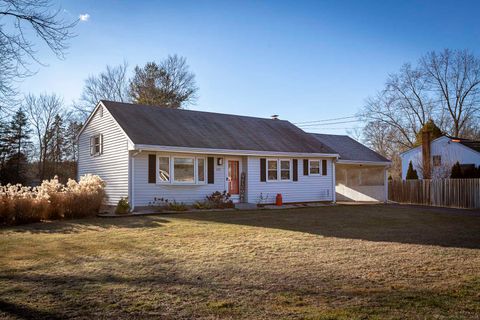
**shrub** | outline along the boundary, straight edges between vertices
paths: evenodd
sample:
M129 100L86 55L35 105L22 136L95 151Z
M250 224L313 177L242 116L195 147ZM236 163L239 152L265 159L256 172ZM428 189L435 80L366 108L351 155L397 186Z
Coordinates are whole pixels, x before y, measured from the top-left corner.
M188 206L185 204L181 202L177 202L174 200L173 202L169 202L167 208L166 208L167 210L178 211L186 211L188 210Z
M53 179L43 181L41 185L37 187L26 187L19 184L13 185L0 186L0 224L21 224L35 222L50 219L73 218L79 218L97 214L105 198L105 183L97 176L91 175L87 175L80 178L79 183L73 180L69 180L66 186L59 183L57 176Z
M418 178L417 170L414 170L413 168L412 161L410 161L408 167L407 173L406 175L406 179L409 180L414 179L412 180L417 180Z
M15 200L14 224L18 225L23 224L38 222L48 219L48 213L49 205L48 201L44 199L24 198L19 198Z
M178 202L174 200L172 201L167 200L169 199L155 197L153 201L149 202L149 206L156 207L160 210L159 211L165 210L170 211L185 211L189 208L186 204L182 202Z
M232 208L235 206L234 205L231 199L230 200L231 195L225 191L221 192L217 191L206 197L206 202L208 202L209 203L211 208L222 209L228 208Z
M122 197L118 202L115 212L117 214L125 214L129 213L130 209L130 204L129 206L128 198L124 198Z
M203 210L207 209L211 209L213 208L211 203L209 201L205 200L201 201L198 201L193 204L193 207L196 209Z
M454 179L458 179L463 178L463 175L461 167L458 161L452 166L450 178Z

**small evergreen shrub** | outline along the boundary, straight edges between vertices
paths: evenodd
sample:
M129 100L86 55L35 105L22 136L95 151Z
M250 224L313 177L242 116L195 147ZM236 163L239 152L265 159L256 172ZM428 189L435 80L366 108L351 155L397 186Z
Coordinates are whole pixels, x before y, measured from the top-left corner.
M116 214L126 214L130 212L130 206L128 200L128 198L123 198L123 196L118 202L115 211Z
M418 176L417 171L413 169L413 165L411 160L409 163L407 172L406 177L407 180L418 180Z
M462 170L460 165L458 161L452 166L450 178L455 179L459 179L463 178Z
M473 165L464 166L464 168L460 165L458 161L452 166L450 178L455 179L473 179L480 178L480 166L476 167Z

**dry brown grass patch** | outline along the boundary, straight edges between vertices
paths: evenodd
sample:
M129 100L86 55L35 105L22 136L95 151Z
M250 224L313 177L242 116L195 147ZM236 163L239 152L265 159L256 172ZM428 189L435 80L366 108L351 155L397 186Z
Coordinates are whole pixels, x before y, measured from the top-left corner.
M425 210L406 207L372 206L341 206L277 211L191 213L137 218L72 220L4 229L0 231L0 247L4 251L0 258L0 317L15 317L20 313L39 314L43 317L101 318L226 319L434 319L450 319L454 314L457 319L476 319L480 313L480 232L480 217L471 215L444 213L440 210Z

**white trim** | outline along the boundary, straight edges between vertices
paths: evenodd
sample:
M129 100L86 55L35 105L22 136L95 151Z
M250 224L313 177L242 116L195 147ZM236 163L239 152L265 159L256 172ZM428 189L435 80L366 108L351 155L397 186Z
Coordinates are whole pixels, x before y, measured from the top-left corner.
M207 158L205 157L196 157L195 162L195 163L196 183L199 185L203 185L207 183ZM199 159L203 159L203 163L204 167L203 171L204 171L203 179L205 179L202 181L198 180L199 175L198 174L198 168L199 166L198 161Z
M391 164L391 162L379 161L366 161L348 160L342 160L340 159L336 162L339 164L352 164L365 165L384 166L390 166Z
M267 158L266 161L266 182L280 182L279 175L279 159L275 158ZM277 175L276 179L269 179L269 170L270 172L269 166L269 162L275 162L276 164L276 170L275 170ZM273 171L272 169L271 171Z
M204 156L193 156L173 155L161 153L156 153L156 181L155 179L157 185L189 185L193 186L198 185L203 185L207 184L207 158ZM189 159L194 159L194 182L183 182L175 181L175 177L174 162L176 158ZM169 158L169 173L170 177L169 181L164 181L160 179L159 174L159 157ZM199 158L204 160L204 181L198 181L198 162Z
M335 161L332 161L332 202L335 203L336 203L336 178L335 165Z
M173 170L171 170L171 184L182 185L193 185L197 184L196 177L196 168L195 170L196 163L196 157L186 156L171 156L172 162L171 167ZM175 168L174 170L175 165L175 159L193 159L193 170L194 168L193 175L193 182L189 181L185 182L176 181L175 178Z
M101 104L101 102L100 100L92 111L83 125L79 132L76 136L76 140L78 140L80 136L83 132L94 116L98 108Z
M337 154L311 153L281 152L273 151L238 150L228 149L193 148L189 147L166 146L154 145L134 144L130 146L131 150L137 150L139 149L151 151L167 152L188 153L214 154L221 155L232 155L259 156L263 156L280 157L280 156L296 158L316 157L331 158L337 158L340 156Z
M292 169L293 171L293 162L291 158L287 159L278 158L278 164L279 162L278 168L279 182L288 182L293 180L292 173L293 175ZM281 175L282 171L281 164L282 161L288 161L289 163L289 179L282 179Z
M80 136L93 118L99 107L100 106L104 107L102 108L103 116L105 116L104 112L106 111L115 122L122 132L127 140L129 145L129 150L140 150L138 149L130 148L130 146L134 146L133 142L123 129L122 127L116 120L103 103L102 101L99 101L95 107L92 111L80 130L78 134L76 135L75 140L78 141Z
M130 170L131 174L130 189L129 187L130 193L129 201L130 203L131 211L134 211L135 207L135 201L134 197L135 193L135 187L134 189L135 183L135 174L134 176L135 168L135 161L134 161L136 156L141 153L141 149L140 151L138 151L129 156L131 159L131 165Z
M466 149L470 151L475 153L476 154L480 154L480 152L469 147L464 145L460 142L456 142L450 141L453 139L450 139L449 143L452 143L457 144Z
M264 182L276 183L289 182L293 181L293 176L292 178L293 172L293 159L291 158L274 158L270 157L269 159L267 156L266 161L266 181ZM277 170L276 168L277 174L277 179L273 180L269 179L268 176L269 171L268 164L269 161L276 161L277 165ZM282 179L281 176L282 169L281 168L281 162L284 161L289 162L289 179Z
M169 155L165 155L156 153L156 177L159 179L155 181L158 184L171 184L172 182L172 165L171 156ZM160 178L160 163L159 159L161 158L167 158L168 160L169 180L168 181L164 181L161 179Z
M321 176L322 174L322 159L308 159L308 172L309 176ZM319 173L311 173L311 167L310 163L315 161L319 163L318 169L319 167Z
M90 143L90 156L95 157L97 157L103 154L103 134L99 133L92 135L89 137ZM96 152L97 143L95 141L98 137L98 152Z

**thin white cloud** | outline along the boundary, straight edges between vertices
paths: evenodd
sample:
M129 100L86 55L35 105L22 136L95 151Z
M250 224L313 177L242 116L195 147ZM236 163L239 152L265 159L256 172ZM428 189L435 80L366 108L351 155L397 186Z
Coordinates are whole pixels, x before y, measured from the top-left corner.
M89 20L90 16L88 13L84 13L86 14L80 14L79 17L80 21L85 22Z

